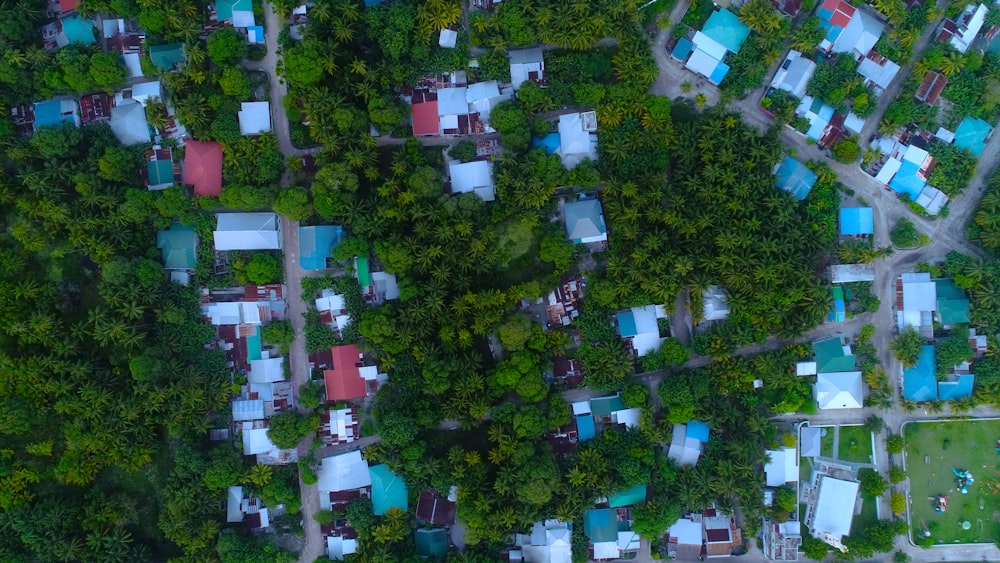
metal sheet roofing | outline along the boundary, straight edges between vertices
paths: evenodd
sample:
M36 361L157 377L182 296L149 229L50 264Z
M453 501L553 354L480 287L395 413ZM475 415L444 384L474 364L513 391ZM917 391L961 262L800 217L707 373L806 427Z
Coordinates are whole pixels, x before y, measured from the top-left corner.
M959 147L970 151L974 155L978 157L982 152L985 146L986 138L990 135L992 128L988 123L978 118L966 117L959 125L955 132L955 137L954 144Z
M869 235L873 234L873 209L868 207L860 208L844 208L840 209L840 231L842 235Z
M925 345L921 349L917 365L903 371L903 396L906 400L919 402L937 399L937 387L935 353L935 346Z
M799 201L804 200L817 180L817 175L805 165L786 155L775 167L774 171L776 186L780 189L790 194Z
M611 508L626 507L646 500L647 492L647 486L643 483L621 492L614 494L609 497L609 505Z
M326 260L343 239L344 233L343 228L339 226L322 225L316 226L299 227L299 256L300 266L306 270L320 270L326 268Z
M392 471L383 463L369 468L370 477L372 485L372 493L373 513L378 516L385 514L391 508L399 508L403 511L407 511L407 488L403 478Z
M702 30L703 33L724 46L733 53L738 53L743 43L750 33L750 28L741 22L737 16L725 9L720 9L712 14L706 22Z

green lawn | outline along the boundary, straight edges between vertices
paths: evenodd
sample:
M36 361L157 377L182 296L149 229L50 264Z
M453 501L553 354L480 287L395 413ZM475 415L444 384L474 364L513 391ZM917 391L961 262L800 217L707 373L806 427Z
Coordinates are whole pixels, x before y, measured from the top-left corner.
M877 511L877 498L863 498L861 513L854 517L851 528L851 536L857 535L870 524L874 523L878 520Z
M1000 535L1000 497L994 491L1000 490L1000 461L994 447L1000 437L1000 421L962 421L907 424L905 434L906 469L910 480L911 524L914 534L929 527L936 544L994 542ZM956 479L951 467L972 472L975 480L966 496L956 490ZM938 495L948 495L948 510L943 514L936 514L933 508L933 498ZM971 529L964 531L960 525L962 521L971 522Z
M872 440L871 433L862 426L840 426L840 440L838 458L845 461L863 463L871 463L872 449Z
M833 451L833 447L834 427L819 427L826 430L826 434L821 436L821 450L820 455L824 457L832 457ZM806 457L800 457L800 482L808 482L812 473L812 458Z

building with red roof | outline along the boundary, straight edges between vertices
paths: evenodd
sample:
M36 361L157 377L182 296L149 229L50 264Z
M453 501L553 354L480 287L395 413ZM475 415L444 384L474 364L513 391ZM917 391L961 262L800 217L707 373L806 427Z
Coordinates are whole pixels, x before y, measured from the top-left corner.
M436 135L440 134L440 119L438 113L438 109L437 93L424 89L417 89L414 93L412 99L412 110L413 132L414 136L425 135Z
M59 4L60 10L63 14L76 10L80 0L59 0Z
M222 147L218 143L189 140L185 145L186 149L185 164L183 179L184 184L192 185L194 189L194 195L201 196L217 197L221 194L223 156Z
M324 370L324 377L326 389L327 402L343 401L361 398L367 396L367 388L366 379L361 375L362 361L362 355L354 344L331 347L332 368Z

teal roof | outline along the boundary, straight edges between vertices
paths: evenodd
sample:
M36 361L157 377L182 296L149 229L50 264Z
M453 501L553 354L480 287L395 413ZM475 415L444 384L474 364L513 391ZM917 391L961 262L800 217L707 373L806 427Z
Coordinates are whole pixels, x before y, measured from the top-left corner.
M992 128L988 123L978 118L966 117L959 125L955 132L954 145L970 151L974 155L978 157L982 152L985 146L985 139L990 133Z
M935 348L930 345L924 345L921 349L917 365L904 370L903 379L903 396L905 400L921 402L935 400L937 399L937 387L935 357Z
M725 47L733 53L738 53L743 43L750 33L750 28L740 22L737 16L725 9L721 9L712 14L706 22L702 30L703 33Z
M628 310L617 313L617 319L619 327L619 332L622 337L632 337L638 335L637 327L633 312L631 310Z
M840 235L869 235L873 234L873 209L869 207L862 207L860 208L844 208L840 209Z
M707 443L709 441L710 431L710 427L707 423L691 420L686 425L686 437L696 439L703 443Z
M971 397L973 391L975 374L964 374L958 376L957 381L943 382L938 382L938 396L939 400L953 400Z
M157 233L157 246L162 252L164 267L168 269L194 269L197 264L196 257L197 237L193 228L175 223L167 230L162 230Z
M641 484L622 492L616 493L609 498L609 504L611 508L626 507L646 500L647 492L647 485Z
M584 415L578 415L576 418L578 437L578 442L583 442L592 439L596 434L596 427L592 414L586 414Z
M325 225L323 226L308 226L299 228L299 254L300 266L307 270L320 270L326 268L326 259L340 243L343 237L343 227Z
M160 45L154 46L149 49L149 55L152 62L159 70L167 71L173 69L176 65L186 61L182 43L173 43L175 44Z
M372 284L370 272L368 258L359 256L357 257L355 262L356 274L359 284L362 288L373 285Z
M594 509L589 511L585 514L584 525L584 532L590 538L593 543L617 541L618 525L615 511L610 509Z
M94 29L93 22L89 20L84 20L78 17L74 16L62 20L63 31L69 43L76 43L91 44L96 42L94 34Z
M415 533L415 543L417 555L423 557L439 557L447 554L449 543L446 529L440 528L434 529L418 529Z
M775 167L773 172L776 178L775 183L778 188L790 194L799 201L804 200L817 180L817 175L805 165L786 155Z
M564 208L567 237L574 242L579 242L585 238L597 237L607 232L602 209L600 201L595 198L588 198L565 204Z
M610 416L610 413L624 409L623 401L619 395L614 395L616 396L595 398L590 399L590 403L592 414L599 417Z
M850 371L854 371L855 367L855 356L851 355L844 355L843 346L839 337L834 337L829 339L814 343L813 348L817 365L817 373L833 373Z
M233 18L233 12L238 11L252 11L252 0L216 0L215 4L217 15L217 20L220 22Z
M372 485L372 494L373 514L378 515L384 515L391 507L397 507L405 511L407 510L407 488L403 479L392 471L384 464L369 468Z
M965 291L955 285L951 279L935 279L937 301L937 310L942 325L949 325L970 322L970 310L969 301Z
M255 334L247 337L247 357L248 361L257 360L262 359L262 355L261 338L259 334Z
M155 160L147 163L148 179L148 185L153 186L163 184L174 184L173 163L169 160Z

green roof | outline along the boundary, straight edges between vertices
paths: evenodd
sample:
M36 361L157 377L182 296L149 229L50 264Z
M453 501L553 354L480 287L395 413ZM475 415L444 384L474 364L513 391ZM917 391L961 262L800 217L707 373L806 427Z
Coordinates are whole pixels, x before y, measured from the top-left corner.
M197 238L193 228L175 223L167 230L162 230L157 233L157 246L162 252L164 267L168 269L194 269L197 265L195 251L197 244Z
M622 492L616 493L609 498L609 504L611 508L630 506L636 503L645 501L647 494L647 488L645 484L641 484Z
M943 325L949 325L963 323L968 323L970 319L969 312L969 302L966 292L962 289L955 285L951 279L938 279L933 281L935 281L937 300L937 311Z
M173 163L169 160L155 160L147 163L148 177L148 186L154 186L164 184L174 184Z
M154 46L149 49L149 55L152 62L158 69L166 71L171 70L177 65L186 61L183 49L183 44L179 43L174 44L160 45Z
M233 18L233 12L238 11L253 11L252 0L217 0L215 3L218 21L222 22Z
M612 412L623 410L624 406L623 402L619 395L614 395L616 396L595 398L590 399L590 403L592 414L599 417L610 416Z
M447 553L449 544L446 530L442 528L434 529L418 529L415 533L416 554L423 557L440 557Z
M843 346L839 337L834 337L826 340L814 343L813 347L817 365L817 373L833 373L851 371L855 370L855 357L852 355L844 355Z
M615 511L610 509L593 509L586 513L584 521L584 532L590 538L593 543L617 541L618 525Z
M378 515L384 515L391 507L396 507L406 511L408 502L406 485L403 479L392 471L384 464L369 468L372 485L372 492L373 514Z
M371 286L372 284L368 261L368 258L360 256L356 258L355 264L356 274L360 286L363 287Z

